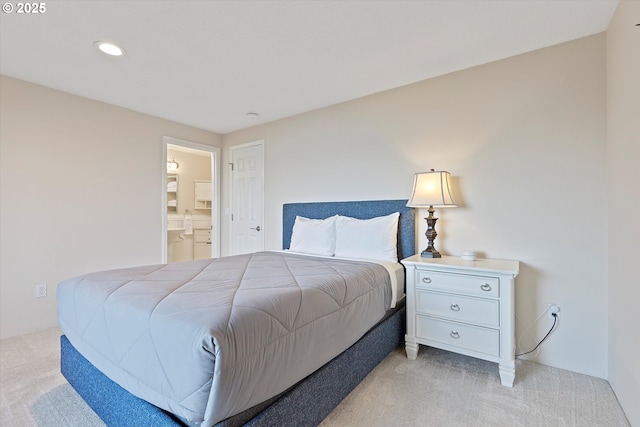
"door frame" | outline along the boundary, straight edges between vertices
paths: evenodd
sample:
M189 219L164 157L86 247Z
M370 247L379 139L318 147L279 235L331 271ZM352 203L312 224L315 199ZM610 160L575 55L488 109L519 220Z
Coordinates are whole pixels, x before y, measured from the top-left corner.
M263 225L262 226L263 230L265 229L264 225L265 221L264 217L265 193L264 189L265 175L265 139L261 139L250 142L234 145L229 147L229 165L233 165L234 155L235 151L248 148L255 146L261 147L262 155L262 176L260 177L262 182L262 201L261 212ZM233 233L234 231L232 217L233 213L233 202L235 199L235 190L233 184L233 170L229 170L229 177L230 177L228 186L229 194L229 211L230 215L228 215L228 253L232 255L233 247ZM265 233L260 233L261 245L264 249L265 237Z
M161 169L161 197L162 203L161 216L162 220L161 233L161 263L167 263L168 251L168 238L167 234L168 222L166 181L167 183L167 150L169 145L173 145L202 151L209 152L211 157L212 200L211 217L212 221L211 240L211 257L220 257L220 242L221 238L220 231L220 182L221 178L220 169L221 148L168 136L163 136L163 143Z

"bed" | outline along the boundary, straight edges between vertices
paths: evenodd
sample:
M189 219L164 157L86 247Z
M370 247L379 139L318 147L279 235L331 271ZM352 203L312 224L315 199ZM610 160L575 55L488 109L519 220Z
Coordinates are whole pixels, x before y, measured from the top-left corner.
M123 299L133 312L124 314L121 304L116 311L82 302L81 295L88 287L68 293L73 285L87 280L84 276L63 282L58 290L60 324L64 334L61 338L61 371L68 381L101 418L110 426L146 425L155 426L215 425L219 426L316 425L393 349L402 343L404 334L404 312L403 287L391 287L392 277L385 268L365 262L301 254L293 250L300 247L293 229L300 229L301 219L320 222L336 215L362 220L397 215L397 257L401 259L415 253L414 210L406 207L406 200L310 203L283 205L283 249L288 251L274 251L214 260L229 264L245 263L243 277L251 278L253 273L290 270L299 275L290 279L304 284L305 295L320 294L334 304L326 295L334 292L333 285L326 287L324 276L316 276L314 271L339 271L342 278L350 277L350 270L362 270L369 279L355 278L353 284L338 293L345 309L321 312L319 318L323 322L328 318L343 318L355 326L355 331L344 332L334 323L301 322L305 327L291 330L317 329L326 339L310 339L303 334L285 339L272 334L288 322L283 318L274 323L274 315L258 318L263 323L278 324L248 337L230 318L224 328L240 331L237 335L229 334L233 343L249 341L254 346L244 351L248 356L226 365L244 374L236 376L215 374L210 384L204 384L202 390L189 395L189 399L208 399L203 421L185 416L182 399L178 409L173 401L144 393L148 382L157 380L160 388L179 389L182 380L198 370L201 357L193 359L180 343L191 329L181 329L183 318L158 315L160 304L152 303L154 319L145 335L154 336L153 329L176 329L177 335L169 342L160 344L152 339L154 352L159 353L159 347L168 347L169 356L146 353L136 330L137 308L145 305L146 292L136 288ZM158 271L163 271L154 290L175 286L164 280L171 271L160 265L135 268L133 277L120 277L132 271L108 272L106 292L110 308L114 298L109 292L119 288L122 281L135 284L141 273L146 278ZM228 354L214 353L225 344L218 341L201 345L211 356L215 370L230 358ZM142 360L149 365L157 364L157 360L175 362L160 364L167 372L144 378L135 368ZM95 349L104 344L127 347L125 351L107 350L117 354L117 371ZM122 322L121 335L113 336L112 329L102 333L99 339L89 330L109 321ZM384 305L383 312L360 314L350 317L343 313L360 311L350 308L362 303L377 307ZM311 306L303 296L296 304L307 304L305 309L294 312L297 322L302 314L321 309L322 304L314 300ZM172 268L179 270L192 269L199 271L195 278L210 270L193 261ZM80 333L74 321L88 312L101 312L90 322L80 323L84 329ZM327 347L330 340L346 347L333 355ZM174 293L155 295L158 301L177 300ZM306 288L308 282L319 282L324 287L322 292ZM298 343L293 352L280 351L289 341ZM261 312L271 296L262 297L258 311L252 306L252 312ZM227 398L213 400L214 390L222 390ZM277 343L276 356L267 355L265 348L272 347ZM322 365L308 372L307 358L311 364L322 361ZM195 290L202 282L192 281L186 289ZM305 355L302 360L289 359L293 353ZM261 379L271 371L276 372L276 378ZM162 382L172 376L179 379L178 383ZM235 289L233 298L242 297L241 288ZM242 382L249 386L242 392L236 390ZM355 289L363 289L361 294L349 296ZM199 310L182 308L178 312L194 312ZM341 245L342 254L348 254L348 247ZM76 311L70 313L68 305L76 305ZM266 279L256 276L257 284ZM265 345L254 344L266 339ZM331 325L326 328L312 325Z

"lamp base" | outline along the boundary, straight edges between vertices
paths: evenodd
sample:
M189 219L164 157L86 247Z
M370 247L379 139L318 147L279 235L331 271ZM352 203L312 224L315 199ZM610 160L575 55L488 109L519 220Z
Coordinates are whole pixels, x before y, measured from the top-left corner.
M437 251L435 249L433 250L426 249L422 252L421 253L421 257L426 258L441 258L441 254Z
M427 248L420 255L425 258L441 258L441 254L435 249L434 245L434 241L437 236L437 233L435 229L436 222L438 218L434 217L433 215L435 211L433 206L429 206L428 212L429 216L425 219L427 223L427 229L425 234L427 238L428 242Z

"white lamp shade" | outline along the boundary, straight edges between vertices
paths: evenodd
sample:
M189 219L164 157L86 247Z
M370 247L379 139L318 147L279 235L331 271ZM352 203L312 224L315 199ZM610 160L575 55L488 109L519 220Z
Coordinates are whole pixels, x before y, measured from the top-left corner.
M414 183L412 195L407 206L416 208L433 206L434 207L453 207L457 206L451 192L450 175L448 171L432 171L428 172L416 173L414 177Z

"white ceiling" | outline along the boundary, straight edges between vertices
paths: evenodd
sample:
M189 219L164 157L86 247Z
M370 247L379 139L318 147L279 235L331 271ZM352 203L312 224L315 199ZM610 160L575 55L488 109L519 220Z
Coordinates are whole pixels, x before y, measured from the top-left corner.
M0 73L53 88L223 134L243 128L331 105L462 69L605 31L618 0L489 0L339 1L335 0L243 1L47 1L43 15L0 13ZM110 58L96 51L93 42L104 39L119 42L127 52L123 58ZM247 112L259 113L259 119L248 120Z

